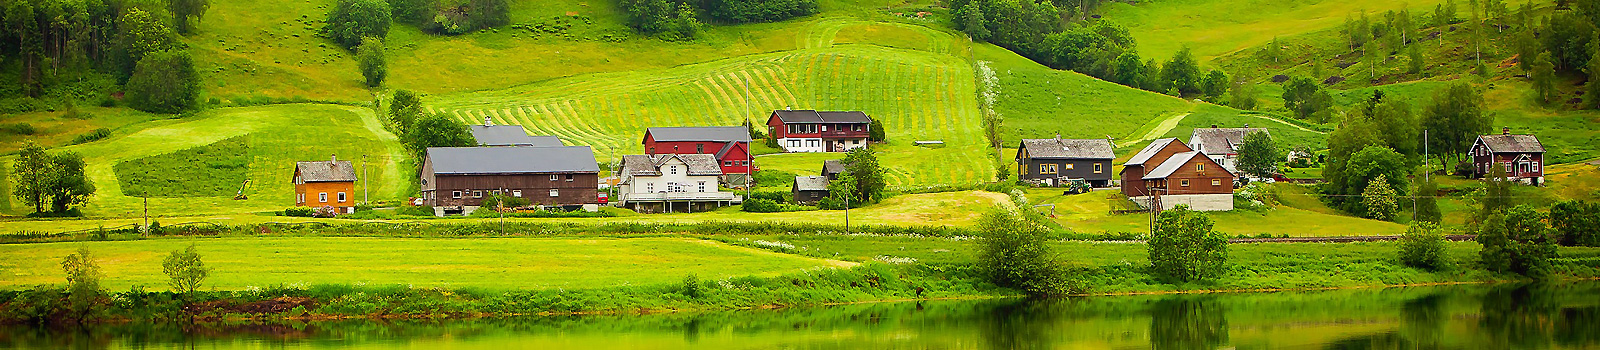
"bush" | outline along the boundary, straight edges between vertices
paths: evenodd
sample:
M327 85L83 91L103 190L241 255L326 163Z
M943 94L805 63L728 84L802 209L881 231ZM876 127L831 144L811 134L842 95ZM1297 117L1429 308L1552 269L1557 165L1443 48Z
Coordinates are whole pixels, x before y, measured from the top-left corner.
M360 70L365 80L365 85L370 88L380 86L386 79L388 73L387 68L384 49L382 41L377 38L368 37L362 39L362 43L357 49L357 57Z
M1550 210L1550 222L1552 227L1561 238L1561 244L1570 246L1574 245L1595 247L1600 245L1600 203L1595 203L1573 200L1554 204Z
M776 202L769 199L757 198L749 198L744 201L741 206L741 210L747 212L765 213L778 212L781 210L779 203Z
M696 37L703 23L696 18L694 9L690 4L672 0L620 0L619 7L627 16L628 24L636 30L645 34L658 35L667 40L689 40Z
M194 108L200 92L199 76L194 67L193 58L185 51L163 51L149 54L139 61L132 75L126 85L126 96L129 106L138 110L154 113L176 114Z
M1550 266L1550 259L1555 257L1557 249L1553 230L1543 223L1548 216L1525 205L1519 205L1503 212L1494 212L1485 222L1480 225L1477 240L1483 247L1480 251L1480 259L1486 269L1501 272L1513 272L1526 275L1535 276L1547 273Z
M1468 161L1463 161L1455 165L1453 169L1453 173L1458 176L1467 177L1472 177L1475 173L1475 166L1472 162Z
M436 215L433 208L429 206L418 206L404 205L395 210L395 215L416 216L426 216L431 217Z
M768 22L779 21L818 13L818 7L815 0L711 0L706 2L708 11L712 17L718 20L734 23Z
M322 32L330 39L347 49L352 49L361 44L361 40L367 37L386 38L391 22L391 8L385 0L340 0L329 13Z
M4 132L19 135L35 135L38 131L34 126L28 123L9 123L7 124L0 124L0 132Z
M978 224L983 234L979 240L978 265L990 282L1000 286L1019 289L1033 296L1058 296L1085 291L1085 287L1067 276L1066 270L1055 260L1053 252L1047 242L1048 230L1041 226L1005 209L997 209L983 215Z
M197 290L204 279L208 276L210 269L205 266L196 250L196 246L192 244L183 250L175 250L166 257L163 262L163 271L169 278L169 284L175 293L191 293Z
M283 212L283 216L300 217L311 217L315 214L315 209L308 207L298 206L286 208Z
M504 208L510 210L527 206L532 202L526 198L501 195L492 195L486 198L481 202L480 207L492 210L499 206L503 203Z
M1190 210L1187 205L1178 205L1174 209L1162 212L1157 220L1156 229L1146 245L1154 274L1161 277L1180 281L1192 281L1213 277L1220 274L1227 257L1227 236L1212 230L1213 221L1203 213Z
M72 140L70 144L76 145L100 140L110 136L111 132L110 128L100 128L90 132L79 135Z
M778 203L785 203L789 202L788 196L791 194L787 192L779 192L774 191L770 192L753 192L749 195L751 199L763 199Z
M681 291L683 295L692 298L701 298L704 294L704 289L695 274L689 274L684 279L682 283L682 289Z
M1399 248L1398 252L1401 262L1408 266L1433 270L1443 268L1447 263L1444 238L1437 225L1431 222L1419 222L1413 224L1399 239Z

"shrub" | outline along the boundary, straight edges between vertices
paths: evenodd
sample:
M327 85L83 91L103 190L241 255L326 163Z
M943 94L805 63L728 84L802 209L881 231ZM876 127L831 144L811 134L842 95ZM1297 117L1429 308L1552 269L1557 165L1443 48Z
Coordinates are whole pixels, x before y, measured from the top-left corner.
M98 283L103 275L98 265L93 259L87 248L79 248L76 253L69 255L62 260L61 265L67 278L69 296L68 303L70 310L80 319L86 318L103 293Z
M154 113L174 114L194 108L200 92L199 76L194 67L193 58L185 51L163 51L149 54L139 61L132 75L126 85L126 96L129 106L138 110Z
M782 192L770 191L772 192L753 192L749 195L751 199L763 199L778 203L785 203L789 201L788 197L790 193Z
M504 208L509 210L512 209L524 207L530 204L532 202L525 198L508 196L501 194L496 194L488 197L483 200L480 205L483 208L492 210L503 204Z
M326 36L338 44L348 49L352 49L361 44L361 39L367 37L386 38L391 22L391 8L385 0L340 0L329 13L323 32Z
M1425 221L1412 224L1399 239L1399 248L1398 252L1401 262L1409 266L1433 270L1440 269L1447 264L1444 237L1435 223Z
M1556 256L1556 244L1553 230L1543 223L1547 216L1526 205L1519 205L1503 212L1494 212L1485 222L1480 225L1477 240L1483 247L1480 251L1480 259L1486 269L1502 272L1513 272L1526 275L1541 275L1549 271L1550 259Z
M1085 287L1068 278L1065 270L1055 259L1055 254L1047 243L1048 230L1041 226L1005 209L997 209L985 214L979 221L979 227L983 233L979 240L978 265L990 282L1000 286L1019 289L1032 296L1058 296L1083 291Z
M110 128L100 128L90 132L79 135L72 140L70 144L76 145L100 140L110 136L111 132Z
M1554 204L1550 210L1550 221L1552 228L1556 230L1560 237L1562 245L1600 246L1600 203L1594 203L1574 200Z
M779 21L814 14L819 10L815 0L711 0L706 2L708 11L712 17L718 20L736 23L765 22Z
M781 209L778 203L769 199L755 198L749 198L744 201L741 206L741 210L746 212L767 213L780 211Z
M7 124L0 124L0 132L4 132L19 135L34 135L39 131L34 126L28 123L9 123Z
M169 284L175 293L190 293L196 291L209 273L210 269L205 266L194 245L192 244L183 250L175 250L163 260L163 271L169 278Z
M309 207L296 206L284 209L284 216L299 217L312 217L315 212L315 209Z
M1155 229L1147 244L1147 249L1154 274L1161 277L1180 281L1192 281L1216 276L1220 273L1227 257L1227 236L1212 230L1213 221L1203 213L1190 210L1187 205L1178 205L1174 209L1162 212L1157 220Z
M385 81L388 74L383 43L377 38L367 37L362 39L361 45L356 50L360 69L367 87L378 87Z
M332 218L337 217L339 213L337 209L329 206L314 208L314 212L312 217L321 218Z
M1394 188L1389 185L1387 175L1381 174L1373 178L1362 192L1362 200L1364 216L1375 220L1392 221L1399 209Z
M429 206L418 206L404 205L395 210L395 215L418 216L428 216L430 217L435 215L433 208Z
M691 273L685 277L682 283L682 294L691 298L699 298L703 296L704 292L703 288L696 275Z

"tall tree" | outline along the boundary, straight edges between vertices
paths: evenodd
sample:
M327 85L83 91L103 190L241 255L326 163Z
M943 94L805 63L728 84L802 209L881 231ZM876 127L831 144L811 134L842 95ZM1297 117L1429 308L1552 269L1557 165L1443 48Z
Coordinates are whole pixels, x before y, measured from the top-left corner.
M362 43L357 49L357 55L360 68L364 78L366 86L371 87L379 87L387 77L387 66L383 44L379 39L371 37L362 38Z
M163 51L149 54L140 60L134 73L126 85L126 94L129 106L138 110L155 113L178 113L195 108L200 92L199 75L194 66L193 60L187 51Z
M417 93L410 90L401 89L396 91L393 95L389 104L388 117L391 124L395 126L398 134L403 134L410 126L413 122L422 116L424 112L422 105L421 96Z
M72 206L85 203L96 190L92 181L88 178L85 170L86 166L81 156L72 152L64 152L54 156L52 160L55 164L50 168L57 173L53 174L50 189L52 200L52 210L57 213L67 213Z
M26 141L11 168L13 184L11 192L20 200L34 208L35 212L44 212L46 206L51 203L50 187L56 172L54 168L55 163L50 155L45 152L43 147L31 141Z
M981 1L971 1L965 6L958 9L956 13L957 23L961 26L961 30L966 33L975 41L984 42L989 38L989 32L987 26L987 22L983 16L983 12L980 6Z
M1384 221L1393 221L1399 209L1396 191L1390 185L1386 174L1380 174L1375 178L1371 179L1362 191L1363 216L1367 218Z
M1408 49L1408 64L1407 69L1410 74L1418 74L1422 73L1424 65L1425 65L1423 56L1418 45L1410 45Z
M175 49L182 46L168 26L161 20L154 15L138 8L130 8L121 18L116 27L119 31L116 57L119 82L125 83L132 76L137 65L147 54Z
M858 192L857 197L863 202L876 202L883 199L883 192L886 188L883 170L880 166L874 149L862 147L848 151L843 161L847 171L855 177L857 184L854 189Z
M1532 65L1532 71L1530 77L1533 87L1536 99L1541 103L1549 103L1555 100L1559 97L1559 92L1556 88L1556 75L1548 53L1541 53Z
M1240 82L1232 89L1230 89L1230 97L1229 106L1241 110L1254 110L1257 106L1258 100L1256 86L1248 82Z
M1586 98L1587 107L1600 109L1600 38L1591 41L1590 45L1591 57L1586 68L1587 80L1585 87L1587 99Z
M1112 81L1124 85L1137 88L1143 88L1142 84L1148 79L1144 66L1138 54L1130 50L1119 55L1116 60Z
M1600 247L1600 203L1596 203L1574 200L1560 202L1550 207L1550 222L1561 238L1561 244L1583 246Z
M1240 144L1237 169L1244 173L1257 177L1264 178L1269 177L1276 172L1279 160L1284 158L1268 132L1254 132L1245 136Z
M466 126L442 114L431 114L418 119L401 136L402 143L418 157L422 157L428 147L466 147L475 146L477 143Z
M1212 70L1206 76L1202 85L1202 89L1206 96L1214 99L1220 97L1228 90L1230 83L1229 78L1226 74L1219 70Z
M1424 107L1422 125L1429 134L1429 146L1432 152L1449 156L1453 160L1459 160L1468 150L1477 137L1491 128L1493 123L1492 117L1484 112L1484 99L1478 91L1468 84L1457 82L1444 89L1436 91L1428 104Z
M1282 97L1286 108L1294 112L1296 117L1303 120L1311 120L1312 116L1331 108L1333 102L1331 96L1319 85L1312 78L1298 77L1291 80L1284 90Z
M173 15L174 25L178 33L185 34L192 33L197 25L208 10L210 5L209 0L167 0L169 12Z
M1417 190L1414 192L1415 199L1413 211L1414 212L1416 221L1428 222L1438 224L1442 217L1442 214L1438 206L1436 197L1439 195L1436 182L1429 176L1425 180L1421 180Z
M1161 69L1161 79L1168 87L1176 89L1183 93L1200 93L1201 71L1189 48L1183 46Z
M386 0L340 0L329 13L323 29L324 34L336 43L348 49L353 49L360 44L364 37L386 38L391 23L392 9Z

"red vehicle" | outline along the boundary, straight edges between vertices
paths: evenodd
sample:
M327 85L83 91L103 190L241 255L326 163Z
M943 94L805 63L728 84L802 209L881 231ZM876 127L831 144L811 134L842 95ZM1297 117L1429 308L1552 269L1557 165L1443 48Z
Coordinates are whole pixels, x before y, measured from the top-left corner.
M598 195L598 203L601 204L606 204L608 203L609 195L607 192L599 192Z

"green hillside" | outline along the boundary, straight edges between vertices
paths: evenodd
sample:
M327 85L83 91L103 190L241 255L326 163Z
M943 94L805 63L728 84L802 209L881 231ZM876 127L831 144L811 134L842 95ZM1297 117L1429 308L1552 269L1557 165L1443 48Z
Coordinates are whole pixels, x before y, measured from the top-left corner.
M1103 5L1104 17L1125 25L1139 44L1139 53L1144 57L1164 60L1183 47L1188 46L1202 62L1221 56L1265 45L1275 37L1295 35L1338 27L1347 16L1357 16L1362 10L1371 15L1378 15L1385 11L1409 9L1415 14L1430 11L1444 0L1396 1L1385 0L1305 1L1258 0L1162 0L1139 2L1135 5L1113 1Z

